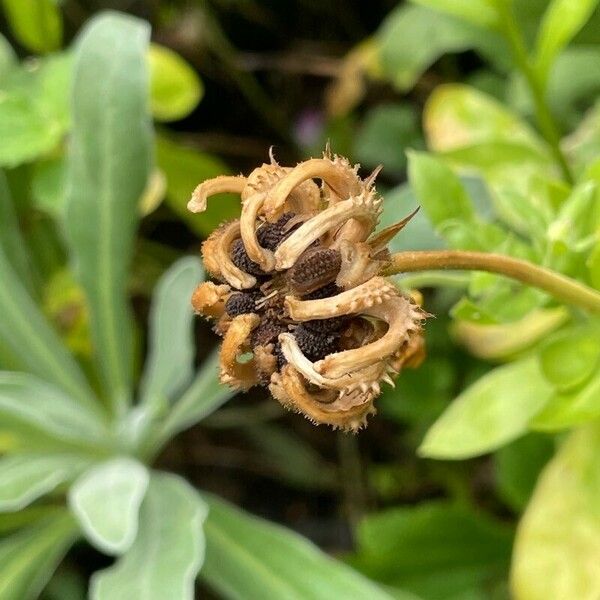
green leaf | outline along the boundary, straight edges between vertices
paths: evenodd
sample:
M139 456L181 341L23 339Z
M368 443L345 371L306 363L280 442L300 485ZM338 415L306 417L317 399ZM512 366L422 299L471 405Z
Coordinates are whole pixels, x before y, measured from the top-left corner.
M509 565L512 537L511 528L471 509L446 502L439 501L426 503L416 507L394 508L370 515L361 521L357 530L357 551L350 562L367 575L385 584L400 587L428 599L441 600L468 597L469 593L483 592L491 587L490 583L501 578Z
M0 148L0 165L13 167L53 151L61 141L70 123L70 113L68 105L68 94L70 89L71 67L71 54L61 53L37 60L26 68L12 68L1 83L0 110L0 132L3 142Z
M575 129L581 120L581 113L582 107L592 106L600 88L600 74L595 67L600 59L600 48L596 46L572 46L565 49L556 59L548 75L547 90L547 97L552 113L564 127L567 132ZM518 87L517 92L523 95L523 112L532 113L534 109L531 105L531 99L528 95L525 82L519 79L524 89ZM515 107L522 105L515 102Z
M591 283L596 289L600 290L600 242L598 242L593 250L590 254L587 261L587 266L589 271Z
M588 250L595 242L597 238L597 230L600 226L600 197L598 193L598 185L593 181L586 182L576 186L560 208L555 219L549 226L547 232L547 238L553 255L559 259L570 251Z
M203 280L204 272L199 260L194 257L185 257L176 262L161 278L154 293L150 316L150 350L141 384L142 401L147 405L163 406L185 385L191 380L193 374L195 350L192 327L194 315L190 301L193 290Z
M516 600L545 600L552 598L594 600L600 596L600 513L598 502L600 491L600 467L598 460L600 449L600 429L597 424L575 432L567 439L556 456L544 470L525 514L518 528L513 559L511 579L513 596Z
M217 158L211 155L188 148L159 135L156 140L156 154L158 166L165 174L167 181L166 201L170 208L196 233L203 236L207 236L224 221L239 217L240 211L240 197L232 194L221 194L211 198L206 211L200 214L192 214L187 209L187 204L195 187L201 182L212 177L229 173L228 167Z
M409 161L408 172L410 184L420 204L423 208L431 222L438 231L449 220L459 220L468 223L474 220L475 214L472 204L460 180L443 162L429 154L420 152L408 152Z
M544 344L539 353L541 369L546 379L556 388L560 391L569 391L579 386L589 379L597 370L600 359L600 329L592 324L588 324L564 329L556 334Z
M552 0L545 12L539 28L534 58L538 75L544 81L547 77L550 69L556 57L584 25L597 6L599 0L578 0L574 2L570 0Z
M209 514L204 527L207 546L205 563L200 575L224 598L246 600L297 600L309 598L313 600L340 598L347 600L391 600L390 596L347 566L337 562L324 554L315 546L291 531L244 513L227 503L214 497L205 495L209 508Z
M90 594L91 600L129 600L136 598L147 600L192 600L195 578L203 560L204 552L204 539L202 528L207 510L205 504L194 489L181 478L171 475L153 473L148 490L140 511L139 533L130 550L112 567L96 573L92 579Z
M99 448L110 441L102 416L73 399L56 387L29 374L5 372L0 371L0 415L3 428L17 435L19 448L45 450L50 445L60 448Z
M506 48L500 36L492 32L482 35L481 29L451 16L420 6L407 6L402 4L387 16L377 33L377 40L379 47L379 56L383 73L402 92L410 90L425 71L444 54L462 52L473 49L505 67L507 62L502 53Z
M32 199L36 207L50 215L57 220L61 219L65 209L65 193L66 165L63 157L58 157L41 161L37 161L33 168L31 186Z
M17 62L17 59L14 51L7 39L0 33L0 84L2 84L3 80L6 76L13 68Z
M236 393L232 388L219 382L218 373L219 355L218 350L214 350L204 361L193 382L174 405L164 423L162 429L162 437L168 438L200 421L220 407Z
M418 116L414 107L409 104L388 104L378 106L369 111L361 128L355 137L353 155L365 168L373 168L383 164L386 171L403 171L406 166L406 159L405 152L407 148L421 149L425 146L419 130Z
M544 309L534 310L518 321L507 323L501 323L483 324L465 320L458 320L452 324L452 334L458 341L468 349L470 353L480 358L491 360L504 359L523 351L548 335L569 320L570 312L565 306L551 309ZM459 317L461 308L454 307L453 316ZM462 309L467 308L464 303Z
M554 453L554 443L550 436L538 434L529 434L502 448L494 455L495 462L496 478L498 493L507 504L517 512L521 512L526 506L533 492L539 475L542 469Z
M12 31L19 42L29 50L38 53L51 52L60 48L62 42L63 26L58 3L54 0L2 0L7 19Z
M13 167L36 158L39 155L50 151L61 141L63 134L63 128L41 111L35 98L21 94L9 94L3 93L0 99L0 135L3 141L0 151L0 166Z
M0 312L0 344L10 355L14 366L39 376L59 386L75 398L83 402L90 408L96 407L96 402L81 370L66 349L58 336L45 319L23 286L0 246Z
M600 416L600 404L598 400L600 392L600 375L596 369L594 375L586 385L573 391L567 392L558 392L554 394L550 401L531 423L532 428L542 431L556 431L594 421Z
M446 151L491 142L510 144L508 157L514 152L515 147L520 146L545 158L545 148L537 134L525 122L494 98L469 86L461 84L446 84L438 86L429 97L424 110L423 121L429 147L435 151Z
M552 389L541 374L536 357L531 357L495 369L480 378L457 397L427 433L419 451L420 456L442 459L462 459L488 453L517 438L526 431L530 420L541 410L551 397Z
M122 554L128 550L134 542L138 531L138 516L140 507L148 486L150 476L145 466L133 459L124 457L113 459L93 467L80 476L70 489L68 498L70 509L76 517L82 530L92 545L108 554Z
M259 424L245 427L243 432L261 452L261 462L264 466L273 470L278 479L302 489L316 490L329 489L335 489L337 485L337 474L335 468L323 459L321 455L309 443L293 433L275 425Z
M68 549L77 537L77 529L71 516L65 511L61 511L9 536L0 541L0 599L5 600L32 600L36 599Z
M30 260L23 237L20 232L18 220L4 172L0 170L0 243L4 250L6 257L23 283L28 286L29 291L33 290Z
M43 600L86 600L87 596L87 583L84 575L72 567L60 567L44 589Z
M5 456L0 459L0 511L16 511L21 510L39 498L52 491L59 485L67 481L89 462L78 456L62 454L22 454L24 455Z
M94 18L85 28L78 41L77 47L73 96L73 129L69 155L69 170L67 180L67 214L65 226L80 281L87 295L91 311L92 332L96 350L96 362L106 394L110 399L114 410L120 413L126 405L132 384L133 349L132 320L126 297L127 278L138 215L137 207L150 173L151 153L151 127L147 109L148 80L145 53L148 45L149 27L142 21L115 13L109 13Z
M410 0L415 4L423 6L449 14L469 22L478 26L490 29L494 29L498 27L498 16L492 5L484 0L470 0L467 2L457 2L454 0Z
M407 250L415 250L436 249L445 247L443 240L437 235L423 210L419 210L416 214L399 234L392 239L388 246L390 252L397 252ZM378 230L392 225L408 215L418 207L418 202L412 189L408 184L402 184L384 195L384 210L379 222Z
M161 121L172 121L180 119L188 115L197 105L203 94L203 86L198 76L191 66L180 56L175 52L166 47L151 43L149 51L150 83L150 90L151 110L154 117Z

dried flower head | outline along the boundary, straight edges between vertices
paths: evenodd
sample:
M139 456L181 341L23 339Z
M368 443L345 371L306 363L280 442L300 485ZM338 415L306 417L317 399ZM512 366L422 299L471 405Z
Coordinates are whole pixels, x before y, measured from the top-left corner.
M358 167L326 150L322 159L310 159L292 168L279 166L271 154L271 162L256 169L247 177L219 177L200 183L187 207L193 212L204 212L209 196L223 192L239 192L242 202L241 219L221 225L203 244L202 253L206 270L216 282L199 284L191 300L195 311L215 321L215 330L224 337L220 357L220 381L243 390L255 385L267 385L273 396L289 409L300 412L316 423L323 423L355 431L365 424L367 415L376 413L373 404L383 380L393 386L393 378L404 366L417 366L425 355L421 327L426 314L379 273L389 262L387 244L412 216L373 235L383 204L373 185L378 170L364 180L358 176Z

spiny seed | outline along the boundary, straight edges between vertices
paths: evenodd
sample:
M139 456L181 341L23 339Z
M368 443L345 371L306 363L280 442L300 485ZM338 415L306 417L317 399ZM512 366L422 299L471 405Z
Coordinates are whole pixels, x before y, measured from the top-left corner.
M254 294L239 292L230 295L225 304L225 309L228 315L233 318L239 315L257 312L256 311Z
M303 323L294 330L294 336L296 339L299 347L305 356L312 361L317 361L332 353L337 352L338 349L339 335L321 332L316 332L306 328Z
M308 294L318 289L335 280L341 267L341 255L339 251L320 247L307 250L301 255L293 266L289 270L287 274L288 283L293 292L301 295Z
M257 276L264 276L265 273L258 264L251 260L248 255L242 240L238 238L232 243L230 253L231 251L231 258L234 264L241 270L249 274Z
M274 251L280 243L302 224L300 223L295 224L287 230L286 226L290 220L296 215L292 212L286 212L274 223L264 223L257 231L257 238L258 242L263 248Z

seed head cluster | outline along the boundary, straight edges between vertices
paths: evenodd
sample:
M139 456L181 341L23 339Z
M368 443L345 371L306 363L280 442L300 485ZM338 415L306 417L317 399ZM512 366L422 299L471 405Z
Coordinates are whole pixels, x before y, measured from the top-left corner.
M213 279L199 285L191 299L196 312L214 321L216 331L223 336L220 365L220 381L243 390L255 385L266 385L274 397L286 407L303 414L313 421L355 431L365 425L367 416L375 412L373 402L380 392L380 382L394 383L392 378L404 366L415 366L423 356L422 322L426 314L390 282L378 274L388 263L387 242L404 226L406 220L374 234L382 203L374 188L374 175L364 180L347 160L326 152L322 159L311 159L292 168L279 166L273 158L246 177L219 177L199 184L188 206L192 212L203 212L210 196L223 192L238 192L242 199L241 219L219 226L202 245L205 268ZM251 360L239 360L250 351Z

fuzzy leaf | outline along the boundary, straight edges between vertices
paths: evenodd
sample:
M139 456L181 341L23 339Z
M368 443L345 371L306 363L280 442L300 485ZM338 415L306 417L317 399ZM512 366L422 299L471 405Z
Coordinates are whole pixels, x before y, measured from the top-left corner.
M193 290L203 279L203 270L199 260L194 257L187 257L179 260L164 274L158 283L154 293L150 317L150 350L141 384L143 403L163 406L166 400L173 397L192 377L195 351L192 326L194 315L190 300Z
M227 503L214 497L206 497L210 510L205 526L207 545L206 560L200 575L222 595L232 600L299 600L309 598L313 600L329 600L334 597L346 600L392 600L390 596L372 582L357 573L347 566L328 557L312 544L289 530L246 514Z
M147 104L148 80L146 56L150 27L142 21L115 13L107 13L94 18L86 27L78 40L73 91L73 129L68 160L66 230L79 279L86 293L90 305L92 332L96 350L96 362L105 391L117 412L123 410L131 391L133 360L133 325L126 297L127 276L138 217L137 207L150 173L151 155L151 130Z
M102 551L111 554L122 554L131 547L137 534L139 509L147 489L149 481L149 473L145 466L131 458L117 458L91 468L76 481L69 491L69 505L90 543Z
M92 579L90 594L91 600L129 600L136 598L147 600L192 600L194 596L194 581L204 557L204 538L202 527L207 511L205 504L193 488L177 476L154 473L151 479L147 494L141 507L138 536L128 552L112 567L96 573Z

